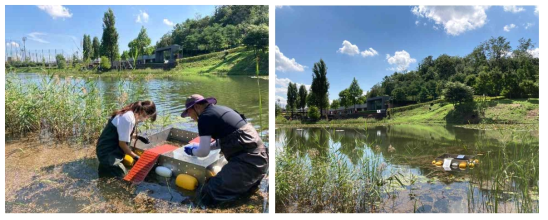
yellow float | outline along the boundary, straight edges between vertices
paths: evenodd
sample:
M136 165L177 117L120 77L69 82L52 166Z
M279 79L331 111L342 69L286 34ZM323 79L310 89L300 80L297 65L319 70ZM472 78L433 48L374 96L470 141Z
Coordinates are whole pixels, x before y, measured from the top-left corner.
M125 155L122 162L126 167L130 167L134 165L134 158L128 155Z
M176 185L186 190L194 190L197 188L198 184L198 180L194 177L190 175L186 174L181 174L177 176L176 181Z
M467 163L465 162L460 162L459 164L459 168L463 169L467 167Z
M439 161L434 164L437 166L441 166L444 164L440 161Z

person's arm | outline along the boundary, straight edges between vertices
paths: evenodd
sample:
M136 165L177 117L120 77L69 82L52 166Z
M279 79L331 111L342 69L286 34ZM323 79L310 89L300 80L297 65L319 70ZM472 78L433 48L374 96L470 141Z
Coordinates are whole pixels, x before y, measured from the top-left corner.
M134 158L138 157L138 155L133 152L128 145L127 142L121 141L119 141L119 145L122 150L123 150L125 154L129 155Z
M204 157L208 156L211 149L211 136L200 136L200 143L198 147L193 149L193 155L199 157Z
M134 158L138 158L138 155L137 155L133 152L132 151L128 144L129 143L131 142L131 136L132 132L134 129L135 123L134 119L130 113L126 113L126 114L119 116L117 126L116 125L119 138L119 144L120 148L124 151L124 153L133 157Z

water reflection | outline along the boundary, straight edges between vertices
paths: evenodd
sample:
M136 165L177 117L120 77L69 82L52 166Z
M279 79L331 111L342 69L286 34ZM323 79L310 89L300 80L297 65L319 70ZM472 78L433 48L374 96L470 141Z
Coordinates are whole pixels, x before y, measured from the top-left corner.
M98 87L105 101L104 105L118 105L120 97L124 95L119 91L128 90L127 101L146 99L150 99L156 102L158 110L162 115L168 114L179 116L184 106L185 98L193 94L201 94L206 97L212 96L217 98L218 104L227 106L243 113L257 128L261 123L265 129L268 125L268 80L260 78L258 79L245 76L232 76L228 77L208 76L179 76L145 77L141 76L133 77L95 76L70 76L60 75L59 80L68 80L77 85L84 86L86 82L95 81L93 85ZM49 76L43 74L27 73L17 73L23 82L39 84L42 79ZM261 94L263 121L259 121L259 91Z
M385 200L375 210L381 212L538 212L538 154L539 140L536 132L522 131L475 130L449 126L420 125L394 125L390 126L371 127L367 129L339 128L335 129L329 128L277 129L276 134L276 146L277 154L291 153L299 158L308 158L312 161L325 159L325 155L343 155L343 164L349 164L351 169L362 169L360 162L363 158L370 157L378 158L387 168L382 176L388 177L397 174L404 186L389 187L383 195ZM432 165L432 160L445 153L471 155L479 159L479 165L473 168L446 170Z

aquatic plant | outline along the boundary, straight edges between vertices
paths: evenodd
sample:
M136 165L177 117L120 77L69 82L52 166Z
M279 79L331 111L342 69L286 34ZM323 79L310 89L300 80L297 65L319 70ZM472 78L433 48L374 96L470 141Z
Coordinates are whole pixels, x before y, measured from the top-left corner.
M379 203L382 199L383 188L388 185L387 182L393 180L394 176L383 176L386 166L382 162L379 155L372 153L364 153L354 164L350 162L344 150L336 149L323 137L324 133L317 134L313 132L307 140L298 140L287 138L282 146L277 146L276 155L276 205L277 211L284 211L277 209L297 206L297 211L326 212L377 212ZM313 148L307 152L302 149Z
M21 136L37 132L40 138L53 138L58 141L69 141L83 143L94 143L100 134L112 112L134 101L143 94L147 94L147 87L122 78L115 92L116 102L107 102L107 97L100 91L95 78L78 79L71 77L60 78L59 76L45 71L48 75L36 83L23 82L15 73L9 73L6 77L6 91L5 95L6 105L6 123L5 127L7 135ZM179 118L163 112L159 112L157 122L145 122L145 129L156 128L162 128L183 120Z
M472 171L472 180L469 185L468 200L469 211L502 212L518 212L522 213L539 212L539 149L538 140L524 135L521 133L513 133L509 135L501 135L504 141L501 141L497 151L488 151L481 157L480 166ZM493 143L479 143L475 146L478 151L482 151ZM507 205L505 204L513 204L513 207Z

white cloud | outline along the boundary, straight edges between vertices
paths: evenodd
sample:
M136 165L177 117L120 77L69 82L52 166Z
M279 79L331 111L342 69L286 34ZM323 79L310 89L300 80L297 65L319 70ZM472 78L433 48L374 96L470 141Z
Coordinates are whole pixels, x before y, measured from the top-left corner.
M415 26L416 24L418 27L419 21L417 19L415 22Z
M539 10L538 6L535 6L535 12L534 10L535 15L537 15L538 16L539 14Z
M275 63L276 69L277 71L286 72L303 72L306 67L296 62L294 58L290 59L288 57L284 56L282 52L280 51L278 46L276 46L275 49Z
M145 12L141 10L140 10L139 14L137 16L136 22L139 23L147 23L149 19L149 15Z
M61 5L38 5L37 7L42 10L49 14L53 19L60 18L68 18L72 17L72 15L74 14L70 13L69 9L64 7Z
M527 29L535 25L532 23L526 23L525 25L524 23L524 28Z
M280 9L284 8L284 7L288 8L291 6L287 5L276 5L275 8Z
M439 27L435 25L433 25L433 29L435 30L439 30Z
M7 43L6 44L6 48L10 47L14 47L18 48L19 46L20 45L16 42L12 41Z
M372 48L367 49L369 50L365 50L360 53L363 57L374 56L378 55L378 52Z
M339 48L338 53L347 54L352 56L356 55L360 53L357 45L354 45L349 42L350 41L344 40L342 44L344 46L341 48Z
M276 85L275 92L277 94L284 95L284 97L287 93L287 88L290 82L293 82L288 78L278 78L276 74L275 83L275 87ZM296 83L297 84L297 88L300 88L301 85L305 85L306 90L309 91L311 86L306 84Z
M505 12L518 13L526 10L522 7L517 6L513 5L506 5L504 6L503 7L503 8Z
M163 19L163 23L169 26L174 26L174 23L173 22L168 20L169 19Z
M41 38L40 36L42 36L46 35L45 33L37 32L33 32L28 34L29 38L27 39L35 41L42 43L49 43L49 42Z
M346 40L344 40L342 44L344 46L343 47L338 49L337 52L338 53L347 54L351 56L358 55L356 54L360 54L364 57L374 56L378 55L378 52L372 48L370 48L361 52L360 51L357 45L353 45L352 43Z
M527 51L527 52L533 56L535 58L539 58L539 52L540 48L534 48L536 49L531 49Z
M417 16L427 18L433 20L437 24L443 25L447 34L457 36L467 31L473 30L484 26L487 21L487 16L485 12L490 6L416 6L410 11Z
M508 32L512 29L516 27L516 25L515 24L511 24L509 25L505 25L503 29L504 29L504 31Z
M287 87L291 81L289 78L278 78L276 74L275 78L276 76L275 80L275 84L276 86Z
M276 98L276 102L278 103L278 101L283 108L286 104L287 106L287 101L285 97L279 96L277 94Z
M393 57L388 54L386 55L386 59L389 64L393 66L392 68L389 68L389 70L397 71L401 72L407 70L407 69L411 63L415 63L416 59L410 57L410 54L404 50L400 51L396 51Z

